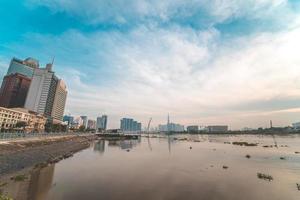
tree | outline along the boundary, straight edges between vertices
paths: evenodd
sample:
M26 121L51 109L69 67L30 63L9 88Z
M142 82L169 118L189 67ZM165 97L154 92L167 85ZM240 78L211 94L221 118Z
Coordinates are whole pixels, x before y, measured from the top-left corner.
M82 124L79 128L79 132L84 132L85 130L85 126L83 125Z
M28 124L24 121L18 121L16 124L16 128L25 128L27 125Z

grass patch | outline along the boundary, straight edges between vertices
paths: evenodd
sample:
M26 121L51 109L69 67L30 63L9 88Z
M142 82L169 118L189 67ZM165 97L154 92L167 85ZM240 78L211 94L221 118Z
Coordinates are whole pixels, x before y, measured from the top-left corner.
M0 187L2 187L6 185L7 185L6 181L5 183L0 183Z
M0 200L13 200L13 198L8 197L5 195L0 194Z
M22 174L23 175L18 175L14 177L11 178L11 180L14 180L16 182L25 181L28 177L26 175Z

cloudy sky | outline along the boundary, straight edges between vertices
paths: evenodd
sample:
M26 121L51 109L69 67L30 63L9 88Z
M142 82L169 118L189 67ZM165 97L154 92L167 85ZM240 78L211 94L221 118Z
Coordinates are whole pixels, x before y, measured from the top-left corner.
M39 59L43 66L55 56L55 72L66 81L69 93L65 112L74 115L87 115L92 118L105 113L109 115L109 128L119 127L119 117L132 117L146 124L149 118L153 117L153 125L166 122L167 114L170 113L171 121L188 125L228 124L231 129L266 127L272 119L275 126L287 125L300 120L300 1L296 0L12 0L1 0L0 5L0 72L1 78L5 74L11 57L25 58L30 56Z

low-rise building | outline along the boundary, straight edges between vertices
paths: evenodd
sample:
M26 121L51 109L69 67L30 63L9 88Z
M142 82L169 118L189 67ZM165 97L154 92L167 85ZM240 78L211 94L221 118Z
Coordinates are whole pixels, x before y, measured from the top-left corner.
M199 131L199 126L195 125L191 125L193 126L187 126L187 132L190 133L198 133Z
M295 122L297 123L293 123L292 126L294 129L299 130L300 128L300 122Z
M13 131L15 130L25 132L27 133L32 132L43 132L45 128L46 121L47 119L42 115L28 110L23 108L8 108L0 107L0 122L1 130L4 131Z
M214 125L212 126L208 126L207 129L208 127L208 132L213 133L220 133L227 132L228 130L228 126L226 125Z

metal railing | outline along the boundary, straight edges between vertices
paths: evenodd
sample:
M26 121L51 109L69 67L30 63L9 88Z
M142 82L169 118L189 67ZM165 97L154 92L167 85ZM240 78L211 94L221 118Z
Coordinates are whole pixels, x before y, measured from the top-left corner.
M38 138L43 138L50 137L61 136L84 135L92 135L92 133L82 133L64 132L58 132L54 133L0 133L0 141L7 141L22 140Z

